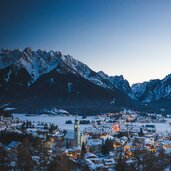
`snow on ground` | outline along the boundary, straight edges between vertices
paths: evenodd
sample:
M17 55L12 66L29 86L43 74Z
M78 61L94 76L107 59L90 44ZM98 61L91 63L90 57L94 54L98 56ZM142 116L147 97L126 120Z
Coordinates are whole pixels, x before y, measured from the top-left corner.
M49 116L44 114L42 115L29 116L24 114L13 114L13 117L23 121L30 121L34 123L42 122L51 123L58 125L58 127L62 129L73 130L74 128L74 120L77 118L74 116ZM99 120L99 118L97 118L94 116L88 116L85 120L91 120L89 121L95 120ZM91 126L91 124L88 124L84 125L80 124L80 130L85 130L83 129ZM68 120L71 120L73 124L66 124L64 123ZM78 116L78 120L83 120L81 116Z
M142 126L142 125L146 126L144 125L155 125L157 131L160 132L171 132L171 125L168 124L170 123L165 122L167 123L133 123L132 125Z
M74 126L74 121L76 117L74 116L58 116L60 115L53 116L49 116L44 114L42 115L33 115L35 116L30 115L30 116L23 114L13 114L14 119L15 118L19 118L19 120L26 121L26 120L31 121L36 124L36 123L41 122L52 123L58 125L58 127L62 129L73 130ZM171 132L171 125L169 125L170 119L169 121L168 118L166 123L132 123L132 125L142 126L143 125L155 125L156 128L158 132ZM84 120L91 120L89 121L96 120L104 120L104 118L98 118L95 116L86 116L88 117ZM81 123L80 127L81 131L85 129L84 128L90 127L93 125L89 124L83 125ZM68 120L71 120L73 124L66 124L64 123ZM82 117L83 116L78 116L78 120L83 120Z

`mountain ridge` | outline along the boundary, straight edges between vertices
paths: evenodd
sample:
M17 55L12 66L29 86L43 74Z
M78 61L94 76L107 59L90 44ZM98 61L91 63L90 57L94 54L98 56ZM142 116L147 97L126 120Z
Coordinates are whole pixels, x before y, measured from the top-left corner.
M40 50L34 51L30 48L26 48L23 50L16 49L12 50L8 50L2 49L0 52L0 94L1 92L0 103L8 102L8 99L12 105L24 105L23 98L27 98L30 99L28 92L34 97L34 93L40 92L37 97L42 102L41 96L46 97L47 89L51 88L57 79L59 83L54 86L55 87L51 93L51 100L55 97L60 101L63 97L59 95L52 95L57 90L62 91L65 98L67 96L66 91L70 83L74 87L75 95L70 95L70 103L72 100L71 96L77 98L75 106L80 103L78 99L83 99L84 103L89 105L91 100L94 98L95 108L99 108L102 112L97 102L100 98L100 103L104 108L110 109L112 103L119 103L112 106L112 110L124 108L129 108L133 106L135 109L144 108L149 108L146 106L154 106L151 108L156 108L156 103L158 105L160 100L162 100L162 104L171 99L171 74L167 75L165 78L152 80L141 83L137 83L130 86L129 82L121 75L109 76L102 71L96 72L94 71L85 64L69 55L63 55L61 51L51 51ZM61 102L59 106L67 107L67 105ZM92 89L90 93L86 94L86 89ZM102 105L102 101L105 101L107 108ZM21 98L21 102L16 102L19 97ZM99 90L99 95L95 91ZM161 106L162 110L165 106L165 105ZM49 103L53 103L52 102L49 98ZM55 106L58 104L53 102ZM138 104L138 108L134 107ZM43 108L42 104L39 108ZM89 97L89 100L84 100ZM82 107L86 105L81 104ZM63 85L66 89L62 88ZM87 88L83 85L87 85ZM85 90L82 89L83 86ZM104 97L103 100L102 93Z
M62 53L58 51L58 52L49 51L49 52L39 50L37 51L32 51L31 48L27 48L22 51L17 50L17 58L13 52L14 51L6 51L4 56L1 52L1 61L7 56L15 56L15 61L11 62L10 59L5 67L1 67L0 73L1 77L0 92L1 93L0 102L9 102L13 104L23 111L21 105L28 106L30 104L35 105L36 102L43 105L41 105L33 108L41 110L45 107L45 105L42 99L47 102L46 105L50 107L54 107L53 105L59 105L59 107L69 108L75 106L75 108L88 108L92 110L97 108L97 111L104 111L103 108L107 111L114 110L133 105L130 98L125 94L115 87L112 86L109 81L104 79L98 74L92 70L86 65L72 57L68 55L62 55ZM67 89L70 84L73 89L72 93L68 93ZM71 103L75 100L75 104Z

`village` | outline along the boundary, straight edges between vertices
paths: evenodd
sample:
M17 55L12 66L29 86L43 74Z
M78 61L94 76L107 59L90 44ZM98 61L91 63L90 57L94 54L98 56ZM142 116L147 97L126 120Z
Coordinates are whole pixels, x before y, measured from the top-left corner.
M63 127L53 123L42 121L41 119L38 121L34 121L36 117L31 115L25 118L31 118L31 121L17 117L23 114L8 116L10 117L1 116L0 121L0 170L43 170L57 170L61 171L66 170L89 170L93 171L98 170L164 170L166 171L171 169L171 134L170 115L154 114L146 113L142 115L141 113L132 111L125 111L127 112L109 113L90 117L84 116L47 116L42 116L45 120L57 118L61 120L61 118L65 118L63 125Z

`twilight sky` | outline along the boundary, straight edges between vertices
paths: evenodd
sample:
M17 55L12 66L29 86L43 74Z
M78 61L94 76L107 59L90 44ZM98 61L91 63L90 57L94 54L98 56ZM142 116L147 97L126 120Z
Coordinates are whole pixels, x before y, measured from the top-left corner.
M60 50L65 54L69 54L85 63L96 71L102 70L109 75L123 75L131 83L140 82L156 78L162 78L171 72L171 0L55 0L0 0L0 48L18 48L23 49L26 47L30 47L35 50L39 49L54 50Z

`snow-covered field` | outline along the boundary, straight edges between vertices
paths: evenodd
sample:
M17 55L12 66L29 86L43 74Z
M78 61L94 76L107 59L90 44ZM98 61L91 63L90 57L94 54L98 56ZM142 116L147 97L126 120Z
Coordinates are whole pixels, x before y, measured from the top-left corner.
M27 120L32 122L36 124L39 122L53 123L54 124L58 125L58 127L62 129L73 130L74 128L74 121L76 117L74 116L53 116L43 115L27 116L24 114L13 114L14 119L15 118L19 118L19 120L25 121ZM156 128L158 132L171 132L171 124L170 126L168 122L171 122L170 118L166 123L134 123L131 125L135 125L140 126L144 125L144 126L149 124L150 125L155 125ZM95 116L89 116L84 120L91 120L89 121L96 120L104 120L104 118L98 118ZM84 128L91 127L91 124L82 125L81 123L80 128L82 131ZM71 120L73 124L66 124L64 123L68 120ZM78 116L78 120L82 120L82 117L80 116Z
M73 130L74 128L74 120L77 118L74 116L53 116L43 115L27 116L24 114L13 114L13 117L23 121L30 121L36 124L36 123L41 122L52 123L58 125L58 127L62 129ZM89 121L96 120L100 120L94 116L89 116L84 120L91 120ZM80 128L82 130L87 127L89 127L92 125L90 124L82 125L81 123ZM71 120L73 124L66 124L64 123L68 120ZM78 116L78 120L83 120L81 116Z
M140 126L145 125L143 126L148 125L155 125L156 128L158 132L171 132L171 124L170 126L168 122L164 123L133 123L133 125L137 125Z

